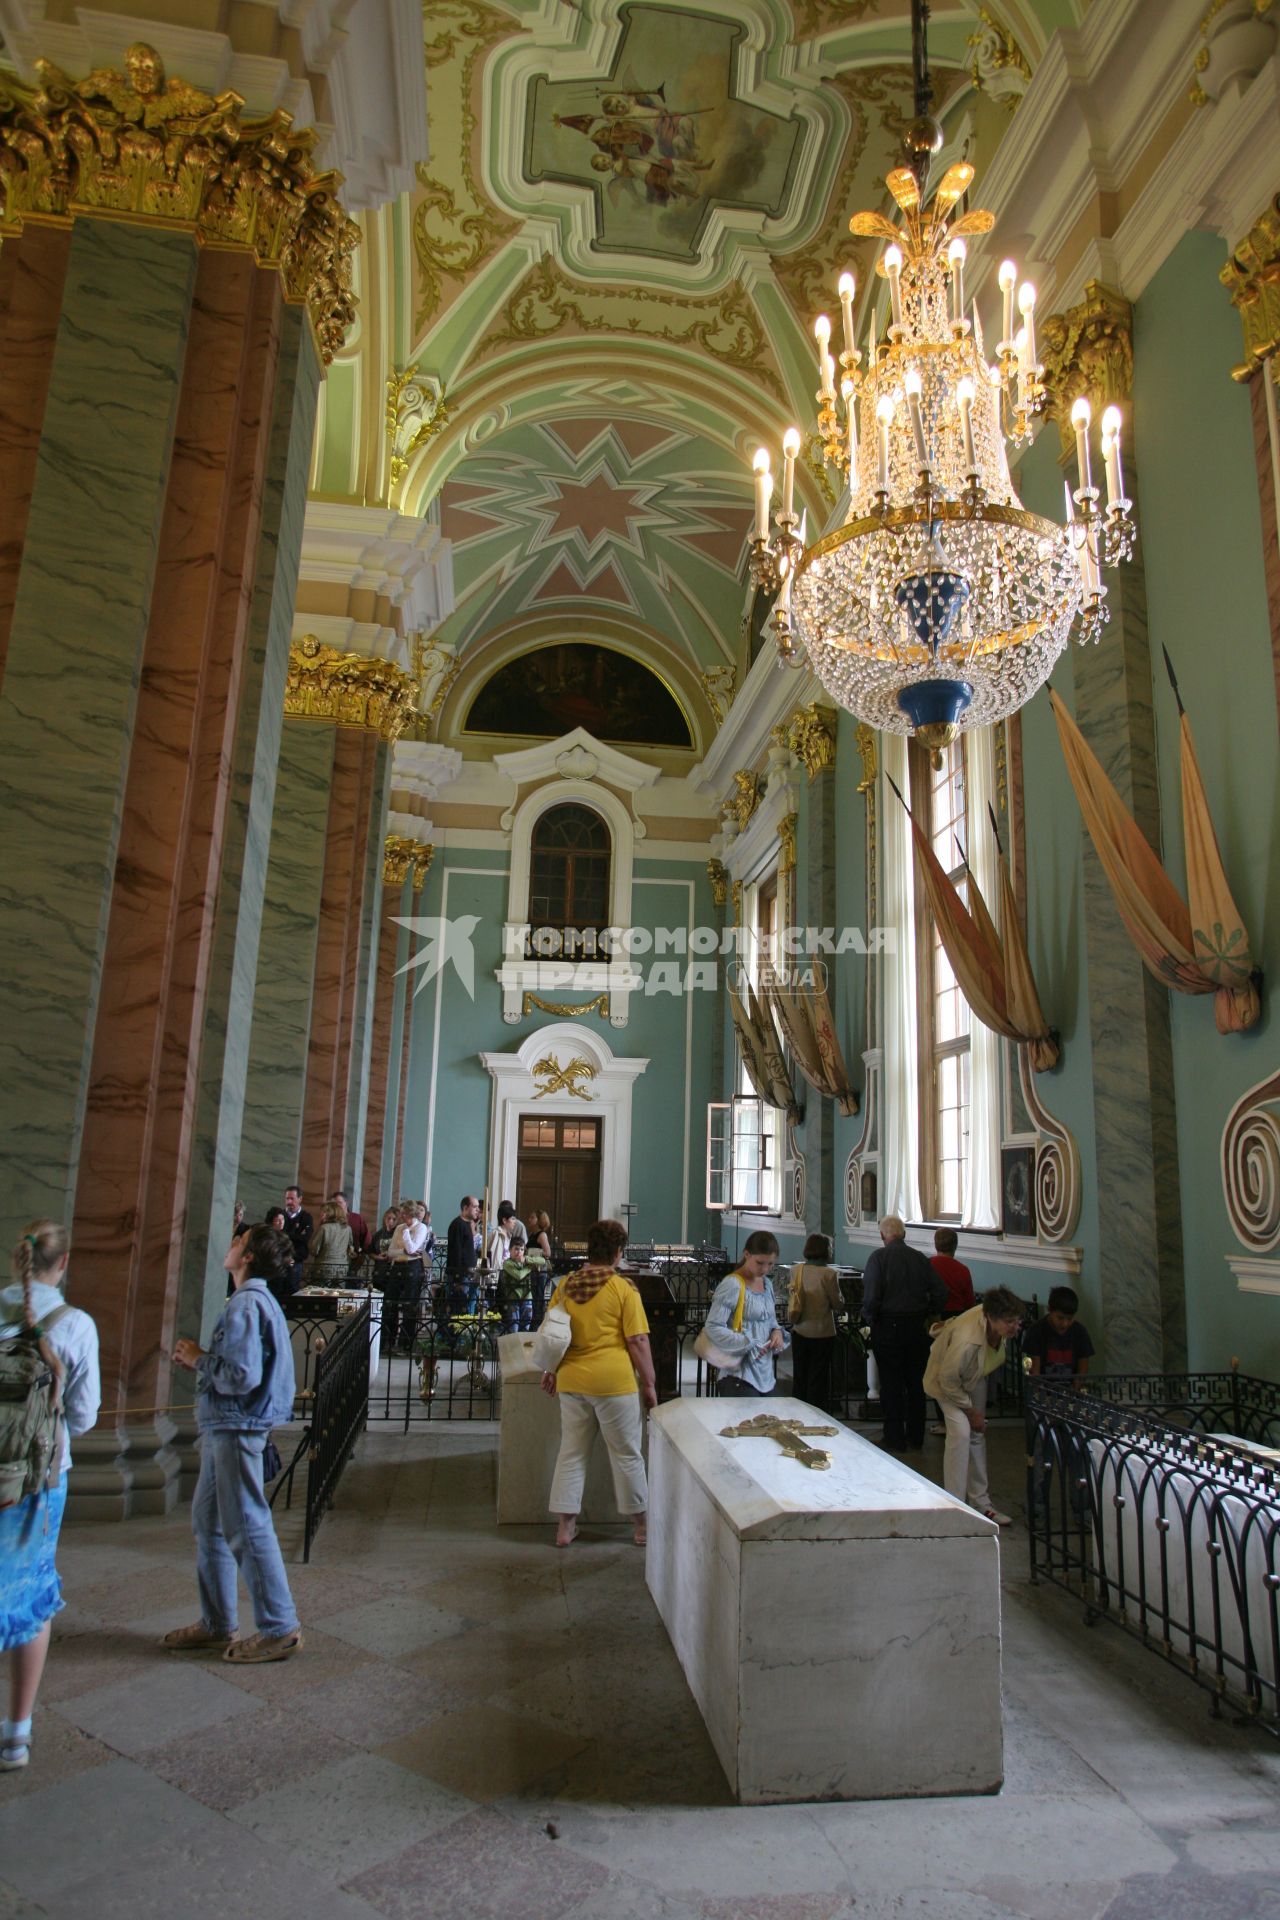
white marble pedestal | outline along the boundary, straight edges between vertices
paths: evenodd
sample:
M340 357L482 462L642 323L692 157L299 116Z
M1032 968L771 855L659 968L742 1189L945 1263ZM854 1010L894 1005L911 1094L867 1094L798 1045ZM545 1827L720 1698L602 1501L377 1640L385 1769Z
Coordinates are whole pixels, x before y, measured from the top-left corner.
M674 1400L650 1415L650 1507L646 1578L729 1781L742 1804L995 1792L1002 1780L998 1528L872 1444L844 1430L807 1442L832 1454L829 1470L806 1469L768 1438L722 1438L720 1430L765 1412L815 1425L834 1424L802 1401L725 1399Z
M555 1397L542 1393L539 1374L528 1358L534 1335L517 1333L501 1336L498 1343L502 1382L498 1474L497 1517L499 1524L548 1524L550 1491L560 1439L560 1416ZM581 1517L587 1523L619 1522L606 1446L597 1433L588 1464Z

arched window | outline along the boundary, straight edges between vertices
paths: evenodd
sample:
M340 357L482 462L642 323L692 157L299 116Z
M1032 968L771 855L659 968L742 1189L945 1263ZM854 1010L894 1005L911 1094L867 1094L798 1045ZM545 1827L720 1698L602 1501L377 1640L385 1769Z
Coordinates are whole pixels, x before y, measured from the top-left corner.
M529 920L535 953L540 953L546 944L537 940L539 930L595 935L608 926L610 917L611 841L608 826L599 814L585 805L569 803L553 807L539 817L533 829L530 852ZM582 944L594 950L594 940Z

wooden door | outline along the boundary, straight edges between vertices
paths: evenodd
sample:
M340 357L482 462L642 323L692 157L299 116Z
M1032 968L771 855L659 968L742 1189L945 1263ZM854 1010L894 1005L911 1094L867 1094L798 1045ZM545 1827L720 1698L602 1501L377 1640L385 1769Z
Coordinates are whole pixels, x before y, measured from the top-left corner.
M569 1245L583 1242L588 1227L599 1218L603 1123L599 1118L553 1117L532 1113L520 1116L516 1203L523 1219L535 1211L548 1213L555 1237Z

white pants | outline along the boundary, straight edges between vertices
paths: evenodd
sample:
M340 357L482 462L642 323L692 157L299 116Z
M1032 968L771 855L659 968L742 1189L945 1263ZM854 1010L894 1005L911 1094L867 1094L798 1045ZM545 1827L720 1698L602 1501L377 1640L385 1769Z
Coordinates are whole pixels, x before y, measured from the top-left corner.
M559 1392L561 1443L554 1474L549 1505L553 1515L576 1515L580 1512L587 1465L597 1426L608 1448L616 1503L623 1516L643 1513L647 1506L647 1483L641 1449L641 1404L638 1392L606 1396Z
M983 1511L990 1505L985 1432L976 1432L969 1425L967 1408L940 1403L946 1430L943 1474L945 1488L950 1494ZM971 1392L972 1407L979 1412L985 1412L988 1379L984 1376Z

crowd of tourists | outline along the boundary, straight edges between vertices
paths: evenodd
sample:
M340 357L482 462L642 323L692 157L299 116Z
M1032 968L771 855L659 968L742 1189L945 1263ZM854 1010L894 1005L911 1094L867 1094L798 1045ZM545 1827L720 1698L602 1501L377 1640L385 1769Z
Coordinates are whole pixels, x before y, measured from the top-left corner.
M188 1335L176 1340L172 1363L193 1376L201 1462L192 1509L199 1618L162 1636L163 1650L248 1664L289 1659L303 1648L303 1636L267 1499L272 1430L293 1418L296 1385L289 1325L282 1307L305 1273L343 1278L357 1255L369 1258L392 1314L412 1325L425 1286L474 1313L482 1285L495 1273L507 1325L528 1328L533 1300L547 1289L554 1251L545 1214L521 1217L504 1201L485 1241L478 1198L466 1194L448 1231L442 1277L436 1279L429 1208L411 1200L387 1211L372 1235L341 1193L330 1196L317 1227L293 1186L263 1223L246 1224L240 1207L224 1260L230 1295L204 1346ZM71 1245L64 1226L38 1219L24 1231L12 1253L13 1282L0 1292L0 1644L9 1659L9 1709L0 1726L0 1773L29 1762L35 1701L62 1595L55 1559L75 1438L95 1425L101 1400L95 1321L65 1298ZM1008 1518L990 1505L986 1466L986 1385L1023 1320L1023 1305L1004 1287L976 1296L950 1230L939 1230L933 1261L908 1246L902 1221L889 1216L865 1271L862 1310L879 1375L887 1448L907 1454L923 1445L929 1395L942 1412L945 1488L1003 1525ZM559 1400L561 1439L549 1498L559 1548L571 1546L577 1531L589 1452L598 1432L607 1448L618 1510L644 1544L648 1499L642 1445L644 1412L658 1404L648 1322L637 1284L620 1269L628 1235L619 1221L601 1220L588 1231L585 1262L554 1285L533 1349L545 1391ZM780 1253L775 1236L757 1230L712 1294L699 1344L723 1396L767 1397L779 1391L778 1358L791 1348L795 1393L826 1405L840 1296L827 1237L811 1235L789 1282L787 1326L781 1325L770 1276ZM1094 1351L1071 1289L1057 1288L1023 1344L1029 1370L1079 1379ZM250 1595L255 1631L239 1634L238 1579Z

